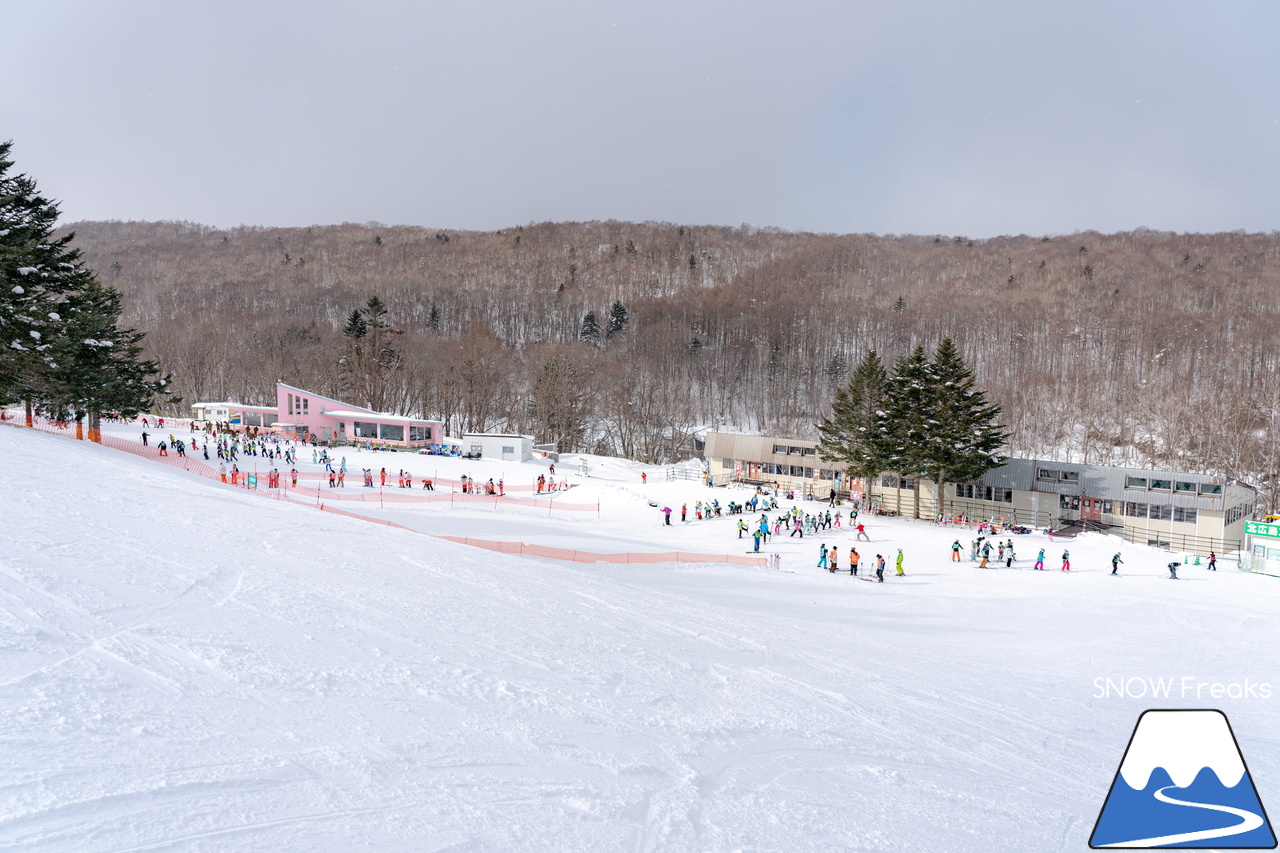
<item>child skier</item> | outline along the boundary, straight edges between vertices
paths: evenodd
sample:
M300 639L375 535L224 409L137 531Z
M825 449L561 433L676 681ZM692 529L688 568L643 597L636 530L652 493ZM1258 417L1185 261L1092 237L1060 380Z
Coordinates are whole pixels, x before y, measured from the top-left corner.
M904 557L902 549L898 549L896 560L896 573L898 577L905 577L905 573L903 569L903 563Z
M1064 550L1062 558L1062 566L1061 571L1070 571L1069 551Z
M1045 549L1041 548L1038 553L1034 569L1037 570L1044 570Z
M1117 575L1118 571L1118 565L1124 563L1119 552L1118 552L1111 558L1112 570L1111 575Z

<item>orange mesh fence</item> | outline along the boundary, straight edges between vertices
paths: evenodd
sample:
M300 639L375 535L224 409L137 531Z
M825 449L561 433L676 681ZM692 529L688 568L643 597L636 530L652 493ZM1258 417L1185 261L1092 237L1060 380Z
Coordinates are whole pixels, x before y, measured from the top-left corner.
M502 553L523 555L579 563L605 562L619 564L698 563L712 562L765 567L770 564L767 556L760 557L690 552L632 552L607 554L517 542L497 541L455 536L428 534L397 522L369 517L321 503L317 504L295 500L294 496L323 496L327 499L374 501L379 497L373 494L342 496L323 489L273 489L257 488L252 492L363 521L413 532L456 543ZM100 444L220 482L222 474L202 461L171 452L162 456L157 448L110 436L99 436ZM429 501L470 502L496 504L500 502L521 506L537 505L563 509L598 511L598 505L575 505L543 500L506 499L480 495L443 494L426 496ZM38 418L33 425L36 430L75 438L75 425ZM406 499L422 502L421 496L384 495L383 500ZM247 472L240 472L241 479L235 486L248 489ZM8 417L2 423L22 427L22 420ZM267 475L260 475L259 483L265 482ZM288 474L281 472L282 483Z
M599 512L599 504L577 504L548 499L522 498L456 493L412 492L395 488L369 490L366 486L345 487L335 489L299 487L293 491L300 496L328 501L379 503L421 504L442 502L483 506L544 509L571 512Z

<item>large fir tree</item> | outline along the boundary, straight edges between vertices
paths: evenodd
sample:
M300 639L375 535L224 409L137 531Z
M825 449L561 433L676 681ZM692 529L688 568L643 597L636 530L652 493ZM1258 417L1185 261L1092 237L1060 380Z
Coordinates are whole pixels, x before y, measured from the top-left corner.
M615 301L611 309L606 332L606 339L611 339L625 330L628 324L628 315L626 310L620 301Z
M821 439L816 452L826 461L840 463L854 476L873 477L880 469L880 462L869 439L870 433L875 423L875 415L883 400L887 374L875 350L869 350L851 376L847 386L837 389L830 416L817 425Z
M96 436L101 411L135 414L150 408L164 385L153 362L142 360L141 333L119 329L120 293L101 284L81 262L81 252L71 246L74 234L53 237L59 212L56 204L39 194L34 180L25 175L12 173L11 142L0 143L0 402L25 401L29 418L35 407L68 417L90 416L91 434Z
M936 388L938 405L933 469L929 472L935 481L940 502L943 483L973 481L1006 460L999 452L1008 439L1008 432L997 422L1002 408L987 401L983 392L975 389L975 377L950 338L946 338L938 345L931 367Z

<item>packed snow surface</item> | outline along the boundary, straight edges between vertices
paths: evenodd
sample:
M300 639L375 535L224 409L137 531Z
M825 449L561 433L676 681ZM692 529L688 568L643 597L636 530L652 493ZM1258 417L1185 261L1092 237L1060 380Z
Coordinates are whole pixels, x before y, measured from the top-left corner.
M975 533L911 520L864 518L871 543L856 543L849 529L771 541L783 570L715 564L572 564L498 554L247 493L102 446L0 426L0 513L7 534L0 555L0 851L526 851L1083 851L1140 712L1151 707L1222 708L1229 716L1264 803L1280 796L1276 697L1180 695L1179 678L1226 684L1280 682L1274 633L1280 580L1186 565L1175 582L1163 568L1170 555L1095 535L1066 543L1019 535L1014 569L950 562L950 543ZM747 497L748 492L658 481L658 469L592 458L592 474L556 500L600 503L600 513L539 514L501 507L382 509L413 528L594 550L750 552L732 516L664 528L658 507ZM544 466L446 460L387 453L353 456L348 466L402 467L529 483ZM868 563L883 553L890 575L882 585L815 568L819 544L838 545L842 567L855 543ZM1168 698L1131 695L1152 678L1176 685ZM1129 694L1105 696L1102 679L1129 680ZM1038 548L1048 547L1047 572L1030 570ZM906 578L892 577L897 548L904 549ZM1070 547L1073 572L1058 572L1062 548ZM1114 551L1123 551L1122 575L1108 576Z

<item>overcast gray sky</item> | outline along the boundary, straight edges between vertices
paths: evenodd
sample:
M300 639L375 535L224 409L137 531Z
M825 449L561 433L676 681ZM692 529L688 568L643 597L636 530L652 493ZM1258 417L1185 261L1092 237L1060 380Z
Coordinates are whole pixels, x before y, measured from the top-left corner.
M177 219L216 224L310 225L350 221L488 230L543 220L655 220L849 232L991 235L1083 230L1272 231L1280 224L1280 2L780 2L455 0L451 2L141 2L137 0L0 0L0 139L13 139L16 164L61 202L64 219Z

